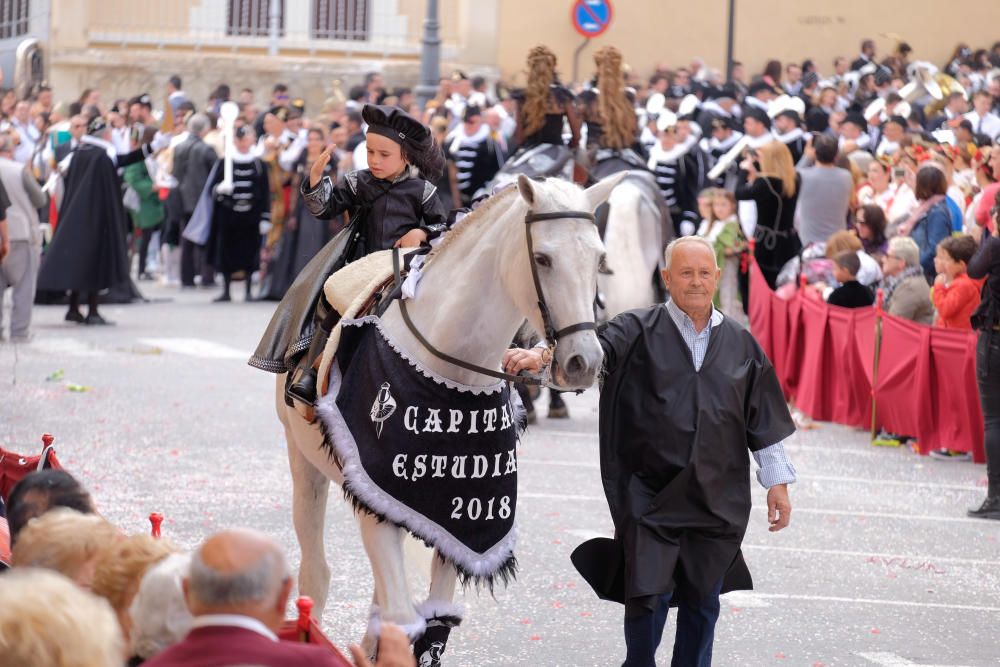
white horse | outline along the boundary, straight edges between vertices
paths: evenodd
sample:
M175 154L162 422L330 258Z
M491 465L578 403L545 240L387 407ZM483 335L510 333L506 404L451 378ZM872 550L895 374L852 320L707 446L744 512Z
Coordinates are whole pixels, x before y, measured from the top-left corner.
M604 238L607 256L607 272L599 274L599 289L603 303L601 318L607 320L626 310L650 306L659 299L654 284L663 260L663 249L672 236L669 212L665 214L661 195L650 175L634 172L626 172L626 176L612 191L608 199L609 211Z
M408 310L417 328L436 348L473 365L499 369L502 356L525 317L539 332L544 331L527 248L525 215L529 212L594 211L607 197L619 178L609 178L584 191L571 183L555 180L535 182L521 176L516 185L492 198L456 225L428 259L416 298L408 301ZM302 555L299 577L299 591L312 597L320 611L326 603L330 573L324 554L324 518L330 480L342 485L343 475L325 448L319 425L309 423L284 401L285 376L279 375L276 384L276 407L285 431L293 483L293 520ZM356 516L375 582L373 615L362 645L373 655L381 621L396 623L413 638L420 637L429 618L449 617L461 620L463 612L453 601L457 580L456 568L438 556L433 559L429 594L425 602L414 604L404 563L402 528L361 511ZM542 290L556 328L592 320L598 268L605 252L595 226L590 220L568 217L531 223L534 255ZM581 329L560 339L553 355L552 384L566 390L585 389L592 384L604 358L594 331ZM493 379L439 360L417 341L403 321L395 303L383 315L384 330L413 358L431 371L457 383L481 386L496 383Z

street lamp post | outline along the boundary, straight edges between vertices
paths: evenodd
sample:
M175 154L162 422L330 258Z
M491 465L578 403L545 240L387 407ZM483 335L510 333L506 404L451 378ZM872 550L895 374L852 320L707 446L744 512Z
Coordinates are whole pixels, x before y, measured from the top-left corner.
M421 108L425 107L427 102L436 96L440 75L440 47L441 41L439 35L438 6L437 0L427 0L427 9L422 44L420 79L420 83L414 91Z
M734 56L733 58L734 42L734 28L735 0L729 0L728 5L728 18L727 41L726 68L726 82L732 82Z

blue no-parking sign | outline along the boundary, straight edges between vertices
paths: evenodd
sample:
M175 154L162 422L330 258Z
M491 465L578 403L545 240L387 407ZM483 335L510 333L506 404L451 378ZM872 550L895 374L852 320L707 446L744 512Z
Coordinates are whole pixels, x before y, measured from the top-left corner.
M609 26L612 19L613 13L610 0L576 0L572 7L571 16L574 28L583 36L587 38L594 38L605 32Z

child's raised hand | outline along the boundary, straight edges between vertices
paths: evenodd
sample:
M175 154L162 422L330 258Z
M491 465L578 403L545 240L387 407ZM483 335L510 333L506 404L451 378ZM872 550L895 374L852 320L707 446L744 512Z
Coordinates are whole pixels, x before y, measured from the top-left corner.
M317 160L313 164L310 171L310 188L315 188L322 178L326 166L330 161L335 145L331 143L321 154Z

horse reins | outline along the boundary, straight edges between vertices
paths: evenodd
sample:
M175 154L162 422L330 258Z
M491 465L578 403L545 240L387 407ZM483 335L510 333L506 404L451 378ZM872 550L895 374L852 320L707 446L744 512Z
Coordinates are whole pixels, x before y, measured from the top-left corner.
M576 323L556 330L542 289L533 248L532 223L539 221L563 219L582 219L595 222L595 214L584 211L561 211L541 213L529 212L525 215L526 236L527 246L532 277L538 299L538 305L543 324L545 338L550 350L554 351L559 339L577 332L596 329L596 322L592 320ZM475 365L459 359L439 350L421 334L409 316L405 299L401 297L398 301L403 321L414 336L431 354L448 363L473 372L502 380L529 385L543 385L540 377L515 375ZM394 274L397 284L401 284L399 249L395 248L392 253Z

